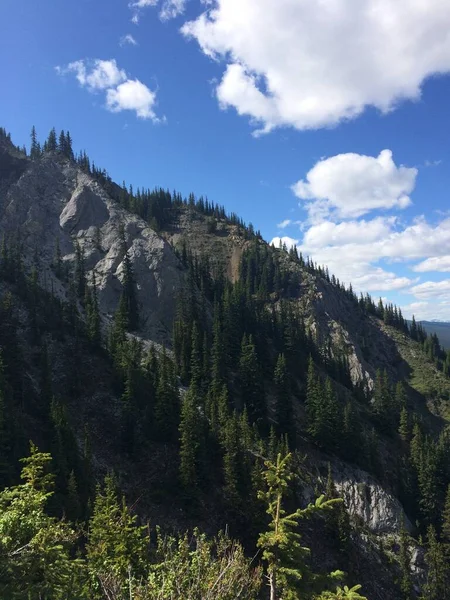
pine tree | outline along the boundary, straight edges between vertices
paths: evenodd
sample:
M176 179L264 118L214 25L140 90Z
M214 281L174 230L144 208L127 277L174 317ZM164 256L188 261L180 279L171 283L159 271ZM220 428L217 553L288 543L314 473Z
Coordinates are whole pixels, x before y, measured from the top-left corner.
M202 373L202 364L201 359L200 344L199 331L196 323L192 324L191 343L190 366L190 382L191 386L195 386L198 391L201 385Z
M276 390L276 418L278 425L278 429L279 433L286 433L291 440L294 433L293 415L291 395L289 376L287 371L286 360L282 353L278 357L274 374L274 382Z
M92 274L92 289L88 286L86 286L85 302L87 335L92 344L99 346L101 343L101 323L98 304L98 297L96 284L95 271Z
M52 128L49 134L46 143L45 141L44 149L46 152L55 153L57 152L58 148L56 132L55 128Z
M12 415L10 414L8 398L8 392L6 384L3 359L3 352L0 348L0 488L5 486L9 482L11 471L9 462L10 458L11 442Z
M202 449L203 435L203 430L201 417L199 411L199 395L197 386L191 384L190 388L182 400L181 407L180 436L180 480L185 489L192 491L196 489L199 483L200 459Z
M450 570L450 483L447 488L443 513L442 514L442 524L441 537L444 548L448 566Z
M54 269L56 277L60 278L61 279L63 275L63 264L60 246L60 242L59 235L56 239L55 250Z
M41 155L41 150L40 145L37 139L37 136L35 127L33 125L31 132L31 140L30 157L33 161L34 160L38 159Z
M158 440L166 442L174 441L177 437L180 411L178 391L172 366L164 348L158 370L159 379L156 392L155 411L155 436Z
M264 394L261 382L262 378L254 344L253 337L244 335L241 346L241 352L239 364L239 377L243 404L247 407L250 421L256 423L260 426L264 424L266 416L266 407Z
M442 546L437 539L436 532L433 526L429 525L427 532L427 550L425 554L425 563L427 567L427 580L423 590L423 598L427 600L445 600L448 598L446 584L446 576L447 570Z
M72 139L70 135L69 131L66 132L65 145L65 156L71 160L75 159L74 158L74 154L72 144Z
M126 245L125 236L124 232L122 232L122 245L124 254L123 257L123 289L121 299L125 303L127 318L127 329L130 331L134 331L138 329L139 323L138 304L136 294L136 289L131 261L129 255Z
M81 514L80 498L78 492L78 487L74 472L72 469L69 476L67 488L67 495L66 506L67 514L68 518L72 521L76 521L80 518Z
M30 443L30 456L22 460L23 466L20 485L0 491L0 538L1 542L0 563L0 593L3 598L20 599L51 598L57 600L68 598L82 598L81 581L83 561L71 557L76 534L65 521L60 521L48 515L47 506L53 494L53 477L49 470L51 455L40 452L34 444Z
M148 540L144 533L144 528L136 525L136 517L131 514L125 503L124 499L120 501L117 493L115 479L110 475L106 475L103 490L98 486L94 506L93 514L89 523L88 540L86 548L89 570L91 577L91 593L90 598L95 599L105 598L102 592L102 582L112 575L116 578L120 594L129 594L134 579L138 580L145 575L146 559L148 544Z
M84 253L84 248L82 248L77 239L75 247L75 286L76 292L79 298L84 298L86 285L85 260Z
M402 596L402 600L411 600L413 588L412 584L410 562L411 564L411 555L409 547L410 545L410 538L403 522L403 524L400 532L399 547L399 554L398 554L400 570L400 578L398 582Z
M410 438L411 434L409 416L406 406L403 406L400 413L400 420L398 432L401 438L404 442L408 442Z
M58 141L58 152L59 154L66 155L67 150L66 147L66 139L65 134L63 130L61 130Z
M281 597L294 598L305 575L309 571L305 561L310 551L300 543L301 537L296 530L299 520L311 516L317 512L332 509L334 505L340 503L341 499L332 499L326 500L321 495L314 504L310 504L304 509L299 509L287 515L283 505L290 481L294 478L290 464L293 455L289 454L283 457L279 454L275 462L265 461L265 470L263 474L266 489L258 494L259 498L265 502L267 507L266 513L271 517L268 531L260 534L257 545L263 550L262 558L267 564L267 574L270 591L270 600L276 600ZM335 578L342 577L343 572L336 572L331 575Z

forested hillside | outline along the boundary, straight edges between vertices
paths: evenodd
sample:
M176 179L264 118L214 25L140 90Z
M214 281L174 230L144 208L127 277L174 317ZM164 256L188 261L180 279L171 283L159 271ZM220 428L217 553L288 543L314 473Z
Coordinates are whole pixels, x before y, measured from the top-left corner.
M6 130L0 130L0 564L0 596L7 598L135 598L176 599L293 598L444 599L448 593L450 565L450 354L414 320L409 325L398 307L356 293L295 248L269 246L255 229L206 198L158 189L139 189L117 184L84 153L74 154L70 133L52 131L41 145L33 127L30 151L14 147Z

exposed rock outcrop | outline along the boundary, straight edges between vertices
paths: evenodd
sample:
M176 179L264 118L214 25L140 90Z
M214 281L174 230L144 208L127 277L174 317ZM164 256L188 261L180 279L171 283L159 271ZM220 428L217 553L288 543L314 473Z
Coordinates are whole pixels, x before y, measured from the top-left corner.
M75 259L75 245L77 241L84 253L87 281L92 281L92 272L96 275L100 309L104 320L109 320L117 308L122 288L124 250L122 232L125 236L130 260L137 285L141 336L152 341L168 343L176 307L177 295L184 285L185 273L170 245L159 236L139 217L124 210L108 196L104 190L88 175L80 171L75 164L65 159L53 156L47 156L36 162L27 161L26 168L17 181L10 185L3 202L3 209L0 219L0 228L8 234L18 234L25 249L25 259L34 260L37 255L42 268L47 270L46 282L48 286L53 282L53 289L65 296L67 291L55 277L50 266L55 262L55 239L59 240L62 261L73 263Z

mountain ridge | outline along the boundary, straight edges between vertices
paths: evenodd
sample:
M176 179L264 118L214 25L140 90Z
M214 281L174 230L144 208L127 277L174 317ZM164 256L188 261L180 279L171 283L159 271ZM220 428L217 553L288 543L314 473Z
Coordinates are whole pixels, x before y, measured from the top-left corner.
M76 346L81 368L71 374L74 397L64 402L79 450L82 446L83 428L90 430L95 478L114 467L129 498L145 497L142 514L154 513L179 528L187 525L203 502L202 526L213 529L223 526L220 509L239 531L238 523L254 526L242 505L221 504L221 475L215 472L220 462L222 433L211 447L216 455L213 463L199 456L194 466L210 484L211 494L201 489L191 508L177 488L179 420L163 438L151 422L158 419L158 393L147 389L160 387L168 355L175 361L171 387L183 409L195 384L204 390L200 404L208 439L215 436L217 413L211 398L217 394L217 382L227 387L232 424L234 411L245 415L245 405L253 422L252 444L277 444L269 435L288 435L299 453L308 453L302 497L309 500L326 485L325 469L329 462L354 524L355 552L368 552L368 561L381 561L383 540L393 540L405 523L413 534L415 517L424 515L398 474L403 460L408 461L413 425L420 421L426 435L443 436L447 426L450 383L445 370L445 358L432 344L427 356L420 326L414 340L398 308L375 305L369 296L358 298L325 271L293 250L271 248L252 228L213 205L190 198L148 196L156 203L146 221L140 215L146 196L138 190L135 195L110 181L104 173L86 168L86 154L77 159L51 150L31 160L7 141L0 139L0 230L4 238L2 270L6 272L6 256L21 254L13 285L7 278L2 284L2 299L24 285L24 300L17 302L26 358L24 363L36 397L44 393L32 355L49 355L53 385L62 396L66 369L70 372L68 356L58 367L59 355ZM33 342L26 341L35 334L32 289L41 310L50 297L68 324L67 306L76 307L78 317L65 327L67 340L61 343L44 323ZM368 564L359 572L371 598L395 598L395 570L379 566L381 597L370 580ZM89 327L94 296L103 331L101 349L75 330ZM288 399L272 374L284 355L289 382ZM132 424L131 440L140 450L124 450L131 405L138 416ZM402 409L407 413L407 442L398 436ZM150 478L144 468L151 455L158 457ZM283 423L281 399L287 400L291 414ZM374 548L364 547L364 536L373 536ZM136 316L131 325L132 302L136 301ZM419 567L415 580L419 585L424 569ZM320 400L313 406L313 391ZM320 423L322 407L328 411ZM153 496L149 489L160 486ZM152 364L161 361L155 372Z

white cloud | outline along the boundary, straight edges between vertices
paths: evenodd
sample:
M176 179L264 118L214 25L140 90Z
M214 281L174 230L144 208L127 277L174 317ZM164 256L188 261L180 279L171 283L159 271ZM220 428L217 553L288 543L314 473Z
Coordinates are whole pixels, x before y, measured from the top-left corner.
M135 111L138 118L150 119L156 122L160 122L154 111L156 100L156 92L150 90L147 86L137 79L130 79L124 70L119 69L115 60L81 60L70 63L67 67L55 67L59 75L74 73L81 86L86 88L92 93L103 91L106 95L106 108L112 112L120 112L124 110L130 110Z
M130 9L134 12L132 19L133 24L138 24L139 22L142 9L149 7L153 7L160 6L159 16L162 21L166 21L174 18L184 13L187 1L188 0L138 0L129 4Z
M306 202L306 207L313 221L321 220L333 212L340 218L358 217L376 209L406 208L411 202L409 195L414 188L418 169L395 165L391 150L383 150L377 158L353 153L341 154L321 160L307 173L306 180L300 180L291 187L297 197Z
M136 0L136 1L129 4L130 8L140 9L152 6L154 6L158 4L159 0Z
M125 110L134 110L139 118L157 120L156 116L153 110L154 105L156 101L156 94L140 81L136 80L128 80L114 88L107 90L106 101L107 108L113 112L119 112Z
M359 244L369 244L381 239L386 238L392 231L392 227L395 222L395 218L383 218L379 217L369 221L351 221L336 223L329 221L325 221L310 227L304 235L303 244L309 247L318 248L330 245L342 245L358 243Z
M81 86L86 86L92 91L103 90L117 85L126 79L126 72L118 68L115 59L107 60L96 59L92 61L86 61L80 60L69 63L66 68L56 67L58 74L74 73Z
M172 19L184 13L185 8L187 0L166 0L162 5L160 12L160 18L164 21Z
M131 34L127 34L123 36L122 36L119 43L120 43L120 46L124 46L128 44L131 45L135 46L138 45L138 44L135 38Z
M372 220L348 221L337 223L326 221L313 225L305 231L299 250L305 255L309 255L320 264L327 265L331 272L349 285L350 281L355 289L362 291L401 289L418 282L408 277L399 276L390 271L385 271L378 263L382 260L393 262L406 262L431 256L450 254L450 218L445 219L433 227L422 217L402 229L398 229L396 219L392 217L382 218L378 217Z
M448 301L437 302L419 301L401 307L403 315L407 318L411 318L414 314L417 320L433 320L450 321L450 302Z
M410 291L414 296L420 300L426 300L432 298L446 300L450 301L450 278L445 280L437 281L429 281L413 286Z
M420 98L422 84L428 76L450 72L450 45L447 38L450 25L450 2L446 0L395 0L336 0L330 1L304 0L214 0L197 19L186 23L182 29L183 35L196 39L205 54L226 62L223 77L217 87L217 95L222 107L234 107L240 115L247 115L261 126L261 131L266 132L278 126L294 126L297 130L332 126L343 120L355 118L368 106L373 106L385 113L395 108L400 100Z
M280 245L280 241L281 243L282 244L286 244L287 248L289 249L295 246L298 246L300 242L298 239L294 239L288 236L278 237L279 236L275 237L271 240L270 244L274 244L277 249Z
M282 229L283 229L290 225L293 222L289 219L286 219L281 222L277 224L277 228Z
M414 266L413 270L417 272L427 272L431 271L446 272L450 272L450 255L446 255L442 256L436 257L431 257L418 264Z

